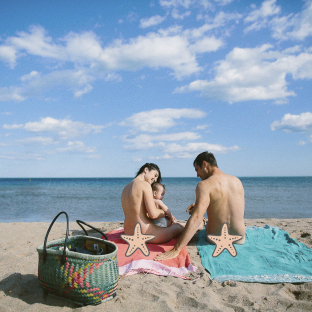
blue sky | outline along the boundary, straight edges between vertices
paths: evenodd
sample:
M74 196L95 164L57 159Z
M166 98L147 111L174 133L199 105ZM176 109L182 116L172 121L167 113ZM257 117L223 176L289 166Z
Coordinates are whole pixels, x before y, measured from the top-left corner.
M190 177L196 175L192 163L198 153L208 150L214 153L221 171L238 176L311 176L312 134L312 40L312 1L275 0L255 1L221 0L85 1L20 1L0 1L0 155L1 177L132 177L145 161L159 164L164 177Z

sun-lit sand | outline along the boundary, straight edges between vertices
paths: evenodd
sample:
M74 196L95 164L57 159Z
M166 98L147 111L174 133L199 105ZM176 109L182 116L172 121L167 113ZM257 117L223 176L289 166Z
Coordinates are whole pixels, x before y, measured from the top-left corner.
M198 271L190 276L192 281L171 277L164 277L151 274L139 274L120 278L117 290L117 295L114 299L96 306L87 306L78 309L85 311L203 311L312 311L312 283L294 284L271 284L228 282L219 283L210 280L208 272L202 267L196 246L196 238L195 236L187 247L194 265L198 267ZM0 311L47 311L70 310L78 307L64 300L49 296L44 296L37 279L38 255L35 247L42 245L49 223L0 223L1 241L0 264ZM246 220L246 225L264 226L266 224L279 227L288 232L290 236L312 248L312 219L259 219L255 220ZM65 236L65 223L55 223L48 240L58 239ZM98 223L89 224L106 232L118 228L124 224L122 222ZM77 224L70 222L70 235L83 234Z

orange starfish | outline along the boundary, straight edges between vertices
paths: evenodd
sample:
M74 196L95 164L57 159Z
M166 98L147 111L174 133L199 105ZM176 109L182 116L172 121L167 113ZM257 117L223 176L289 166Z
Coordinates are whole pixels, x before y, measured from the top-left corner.
M227 223L224 223L221 230L221 234L220 236L208 235L208 238L214 242L217 245L214 251L212 257L216 257L222 253L224 249L227 249L234 258L237 254L237 252L234 246L233 247L233 242L238 240L242 238L242 236L238 235L232 235L228 234L228 227Z
M146 242L155 238L155 235L150 235L142 234L141 227L140 223L138 222L137 221L134 231L133 235L128 235L122 234L121 237L123 240L129 244L128 248L126 252L125 256L130 256L138 249L140 249L142 253L146 256L149 256L150 252L146 245Z

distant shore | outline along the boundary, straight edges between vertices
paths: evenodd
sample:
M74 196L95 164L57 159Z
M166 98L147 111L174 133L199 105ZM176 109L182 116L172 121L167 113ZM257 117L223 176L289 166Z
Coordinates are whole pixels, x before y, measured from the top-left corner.
M97 306L91 306L80 308L84 311L101 311L105 310L124 311L197 311L202 310L211 311L286 311L312 311L312 283L296 284L269 284L230 282L219 283L215 281L211 283L208 272L202 267L196 246L196 235L187 246L193 265L198 266L198 271L190 276L193 280L199 276L201 277L195 281L186 281L178 278L139 274L121 278L118 285L116 298ZM45 297L39 285L37 276L38 258L36 247L42 244L49 224L42 222L17 222L15 223L0 223L1 242L0 265L0 311L58 311L62 309L71 310L77 307L73 304L54 297ZM245 219L246 226L262 226L266 224L279 227L289 233L291 237L303 243L312 249L312 218L306 219ZM90 222L90 224L106 233L123 226L123 222ZM65 222L58 222L53 227L48 240L58 239L65 236ZM70 235L82 234L81 230L76 223L70 222ZM90 235L99 236L90 231Z

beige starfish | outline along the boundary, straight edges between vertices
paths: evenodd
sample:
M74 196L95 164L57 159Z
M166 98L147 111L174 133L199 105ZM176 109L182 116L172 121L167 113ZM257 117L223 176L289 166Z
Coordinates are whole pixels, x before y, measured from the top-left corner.
M232 235L228 234L228 227L227 223L224 223L221 230L221 234L220 236L208 235L208 238L214 242L217 245L214 251L212 257L216 257L222 253L224 249L227 249L234 258L237 254L237 252L234 246L233 247L233 242L238 240L242 238L242 236L238 235Z
M125 256L130 256L138 249L140 249L142 253L146 256L149 256L150 252L146 245L146 242L155 238L155 235L150 235L142 234L141 227L140 223L138 222L137 221L134 231L133 235L128 235L122 234L121 237L123 240L129 244L128 248L126 252Z

